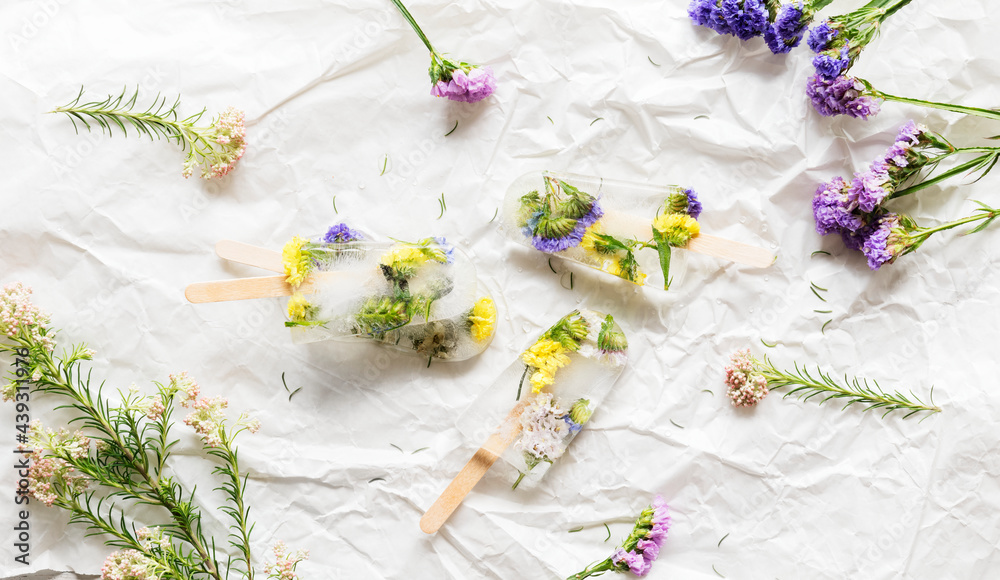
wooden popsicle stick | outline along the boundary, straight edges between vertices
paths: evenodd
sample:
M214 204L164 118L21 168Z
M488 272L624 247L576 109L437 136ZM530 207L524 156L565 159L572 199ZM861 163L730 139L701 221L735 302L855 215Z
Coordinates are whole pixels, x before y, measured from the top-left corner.
M191 303L203 303L286 296L292 295L293 289L286 281L286 276L268 276L260 277L205 282L190 284L185 291L185 296ZM341 272L319 272L311 275L298 289L302 294L310 294L316 292L319 283L333 277L341 277L345 274L356 274Z
M683 248L690 251L724 259L753 267L764 268L771 266L775 260L775 255L769 250L735 241L706 234L700 234L690 240L688 244ZM625 229L625 234L634 236L638 239L652 239L652 225L650 221L638 219L629 214L607 211L605 215L615 221L615 227Z
M684 249L691 251L724 259L753 267L764 268L771 266L777 258L772 252L764 248L705 234L700 234L691 239Z
M220 240L215 247L216 253L221 258L243 264L257 267L277 273L283 273L284 269L280 252L232 240Z
M533 399L530 395L516 404L501 424L497 431L493 433L463 468L434 503L420 519L420 528L424 533L433 534L443 525L473 488L502 454L514 441L521 431L520 416Z

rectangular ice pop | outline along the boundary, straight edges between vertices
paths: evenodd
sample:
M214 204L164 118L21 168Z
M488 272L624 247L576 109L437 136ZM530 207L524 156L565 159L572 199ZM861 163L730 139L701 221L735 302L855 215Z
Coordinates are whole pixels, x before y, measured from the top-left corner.
M521 176L508 188L502 209L501 232L510 239L537 250L572 260L639 285L654 284L668 289L672 283L680 283L683 272L684 252L679 252L680 264L672 251L676 248L705 254L756 267L769 267L776 257L768 250L704 234L697 220L703 208L694 191L677 186L662 186L627 182L570 174L538 172Z
M485 442L465 467L421 519L421 529L428 533L436 532L490 467L501 457L518 472L511 483L514 488L528 481L538 482L556 460L566 453L571 442L587 422L622 372L627 361L627 339L611 316L588 310L569 313L544 333L475 400L459 419L458 428L469 439Z

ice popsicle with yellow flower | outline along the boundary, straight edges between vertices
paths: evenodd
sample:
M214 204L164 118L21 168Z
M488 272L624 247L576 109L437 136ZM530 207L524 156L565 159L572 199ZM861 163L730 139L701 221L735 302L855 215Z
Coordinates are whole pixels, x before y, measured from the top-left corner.
M288 296L286 326L291 329L293 341L299 343L327 340L370 340L431 360L464 360L482 352L491 341L496 325L496 309L491 295L476 277L475 268L468 256L442 238L427 238L414 243L372 241L370 236L339 223L324 235L310 238L296 237L285 244L281 254L235 242L221 241L216 250L224 258L281 272L283 276L204 283L189 286L187 294L192 303L274 296Z
M570 443L588 422L625 367L628 347L626 337L611 315L581 309L565 316L545 332L500 375L491 388L484 391L459 418L458 429L472 441L486 441L422 518L420 524L423 531L433 533L443 524L478 481L499 458L504 458L504 475L515 489L537 483L557 459L568 452ZM500 425L493 432L488 431L493 425Z
M678 248L756 267L769 267L775 259L772 251L704 234L698 221L703 206L694 191L676 186L656 186L568 174L543 172L524 175L509 187L504 200L500 230L509 238L526 246L589 266L638 285L653 284L668 289L672 283L679 283L684 271L673 257L673 249Z

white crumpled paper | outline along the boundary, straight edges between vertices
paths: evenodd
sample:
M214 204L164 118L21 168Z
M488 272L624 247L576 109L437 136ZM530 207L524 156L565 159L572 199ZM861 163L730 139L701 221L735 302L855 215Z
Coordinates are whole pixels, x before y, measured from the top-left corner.
M810 198L817 182L865 168L910 117L965 144L1000 132L996 123L889 103L873 121L820 118L803 96L811 55L804 46L786 57L772 56L759 39L744 44L689 23L685 0L651 3L529 1L408 3L439 49L464 60L491 65L499 78L496 96L472 106L429 97L428 53L388 1L344 2L235 0L171 2L23 0L5 3L0 81L3 160L2 280L29 283L66 343L85 341L98 352L93 372L111 391L187 369L207 393L226 395L233 415L245 410L261 418L262 430L241 440L259 560L277 538L312 554L299 568L302 578L563 578L610 554L639 511L659 492L671 504L674 524L650 578L781 578L994 578L1000 571L1000 452L992 346L1000 321L995 231L937 234L917 252L873 274L858 254L814 233ZM209 305L188 305L182 291L191 282L265 274L217 259L212 245L227 238L278 249L292 235L314 233L340 220L404 240L440 234L461 241L500 300L499 334L488 352L468 362L431 365L368 345L290 344L278 299ZM566 457L528 494L488 475L436 536L423 535L416 522L481 442L461 439L454 419L552 320L579 305L613 313L630 338L630 366ZM544 169L694 187L705 206L702 231L778 250L776 266L760 271L691 254L684 282L669 292L638 288L558 260L504 241L490 221L514 177ZM891 18L853 70L886 92L984 107L997 106L996 14L988 0L916 1ZM182 94L181 112L216 114L231 104L247 110L249 150L238 168L223 182L181 178L182 153L166 142L74 132L67 118L43 113L72 99L82 84L94 98L138 84L142 101ZM722 367L737 347L763 351L759 338L781 344L769 353L780 366L799 361L880 380L885 388L934 394L943 412L922 422L770 397L752 412L733 409L724 395ZM0 536L0 577L49 570L97 574L109 550L57 511L31 504L31 566L16 563L12 524ZM973 185L933 188L897 205L925 224L971 214L971 197L995 204L996 174ZM198 461L194 438L184 427L177 476L211 504L221 499ZM9 490L1 521L16 523L15 469L0 469L0 485ZM31 415L56 423L52 399L33 398ZM0 422L13 450L14 410L6 405ZM810 291L810 281L828 289L823 303ZM204 525L217 526L219 512L208 508ZM836 1L825 14L862 4Z

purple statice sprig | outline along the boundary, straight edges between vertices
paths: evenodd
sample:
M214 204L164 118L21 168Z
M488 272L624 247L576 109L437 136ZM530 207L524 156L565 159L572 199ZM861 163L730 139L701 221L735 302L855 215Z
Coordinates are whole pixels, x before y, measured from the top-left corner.
M708 28L721 34L735 36L743 41L762 36L770 50L775 54L784 54L800 44L816 12L830 4L833 0L793 0L785 5L778 0L691 0L688 9L688 15L694 23Z
M659 494L654 499L652 504L642 511L635 523L633 530L609 558L589 566L584 570L567 578L567 580L582 580L591 576L597 576L609 571L620 572L630 572L636 576L645 576L658 556L663 543L668 534L671 523L668 506Z
M814 27L810 32L807 44L817 54L812 61L818 75L828 80L832 80L846 73L854 64L864 49L875 39L881 26L887 18L908 4L912 0L873 0L866 5L852 12L832 17Z
M391 0L430 52L431 64L428 71L432 84L431 95L439 97L445 97L453 101L472 103L485 99L492 95L496 88L496 80L492 69L487 66L478 66L448 58L436 50L401 0Z
M844 376L843 383L818 367L812 373L806 366L795 363L794 371L778 369L767 356L760 358L754 357L747 349L733 354L733 364L727 368L727 383L730 387L731 367L737 367L736 372L746 374L753 381L762 382L764 391L788 388L783 398L796 397L803 401L818 397L820 404L833 400L844 402L843 410L855 404L865 407L864 411L880 410L883 418L894 411L905 412L904 419L919 413L935 414L942 410L934 404L932 388L926 404L912 392L905 394L898 391L885 392L876 381ZM737 399L733 397L733 404L738 405Z
M973 215L933 227L920 227L910 218L901 214L887 213L881 216L869 228L859 249L865 256L872 271L877 270L886 264L891 264L899 257L914 252L933 234L974 222L981 222L966 233L966 235L980 232L989 226L1000 215L1000 211L976 200L972 200L979 206Z
M838 176L818 186L813 197L813 210L817 233L823 235L840 234L847 248L866 252L871 269L875 269L901 255L913 251L915 247L904 252L903 247L890 244L888 232L902 227L894 218L888 217L885 205L890 200L911 194L961 174L978 172L981 178L993 168L1000 159L1000 147L956 147L943 136L930 131L925 127L911 121L900 128L893 144L864 170L856 173L850 183ZM932 170L952 155L979 153L976 157L940 173L915 182L913 178L925 170Z
M817 112L824 116L846 115L866 120L878 114L884 102L889 101L936 109L995 120L1000 120L1000 110L974 107L898 96L878 90L867 80L842 74L834 78L830 79L818 74L810 77L806 86L806 93Z

